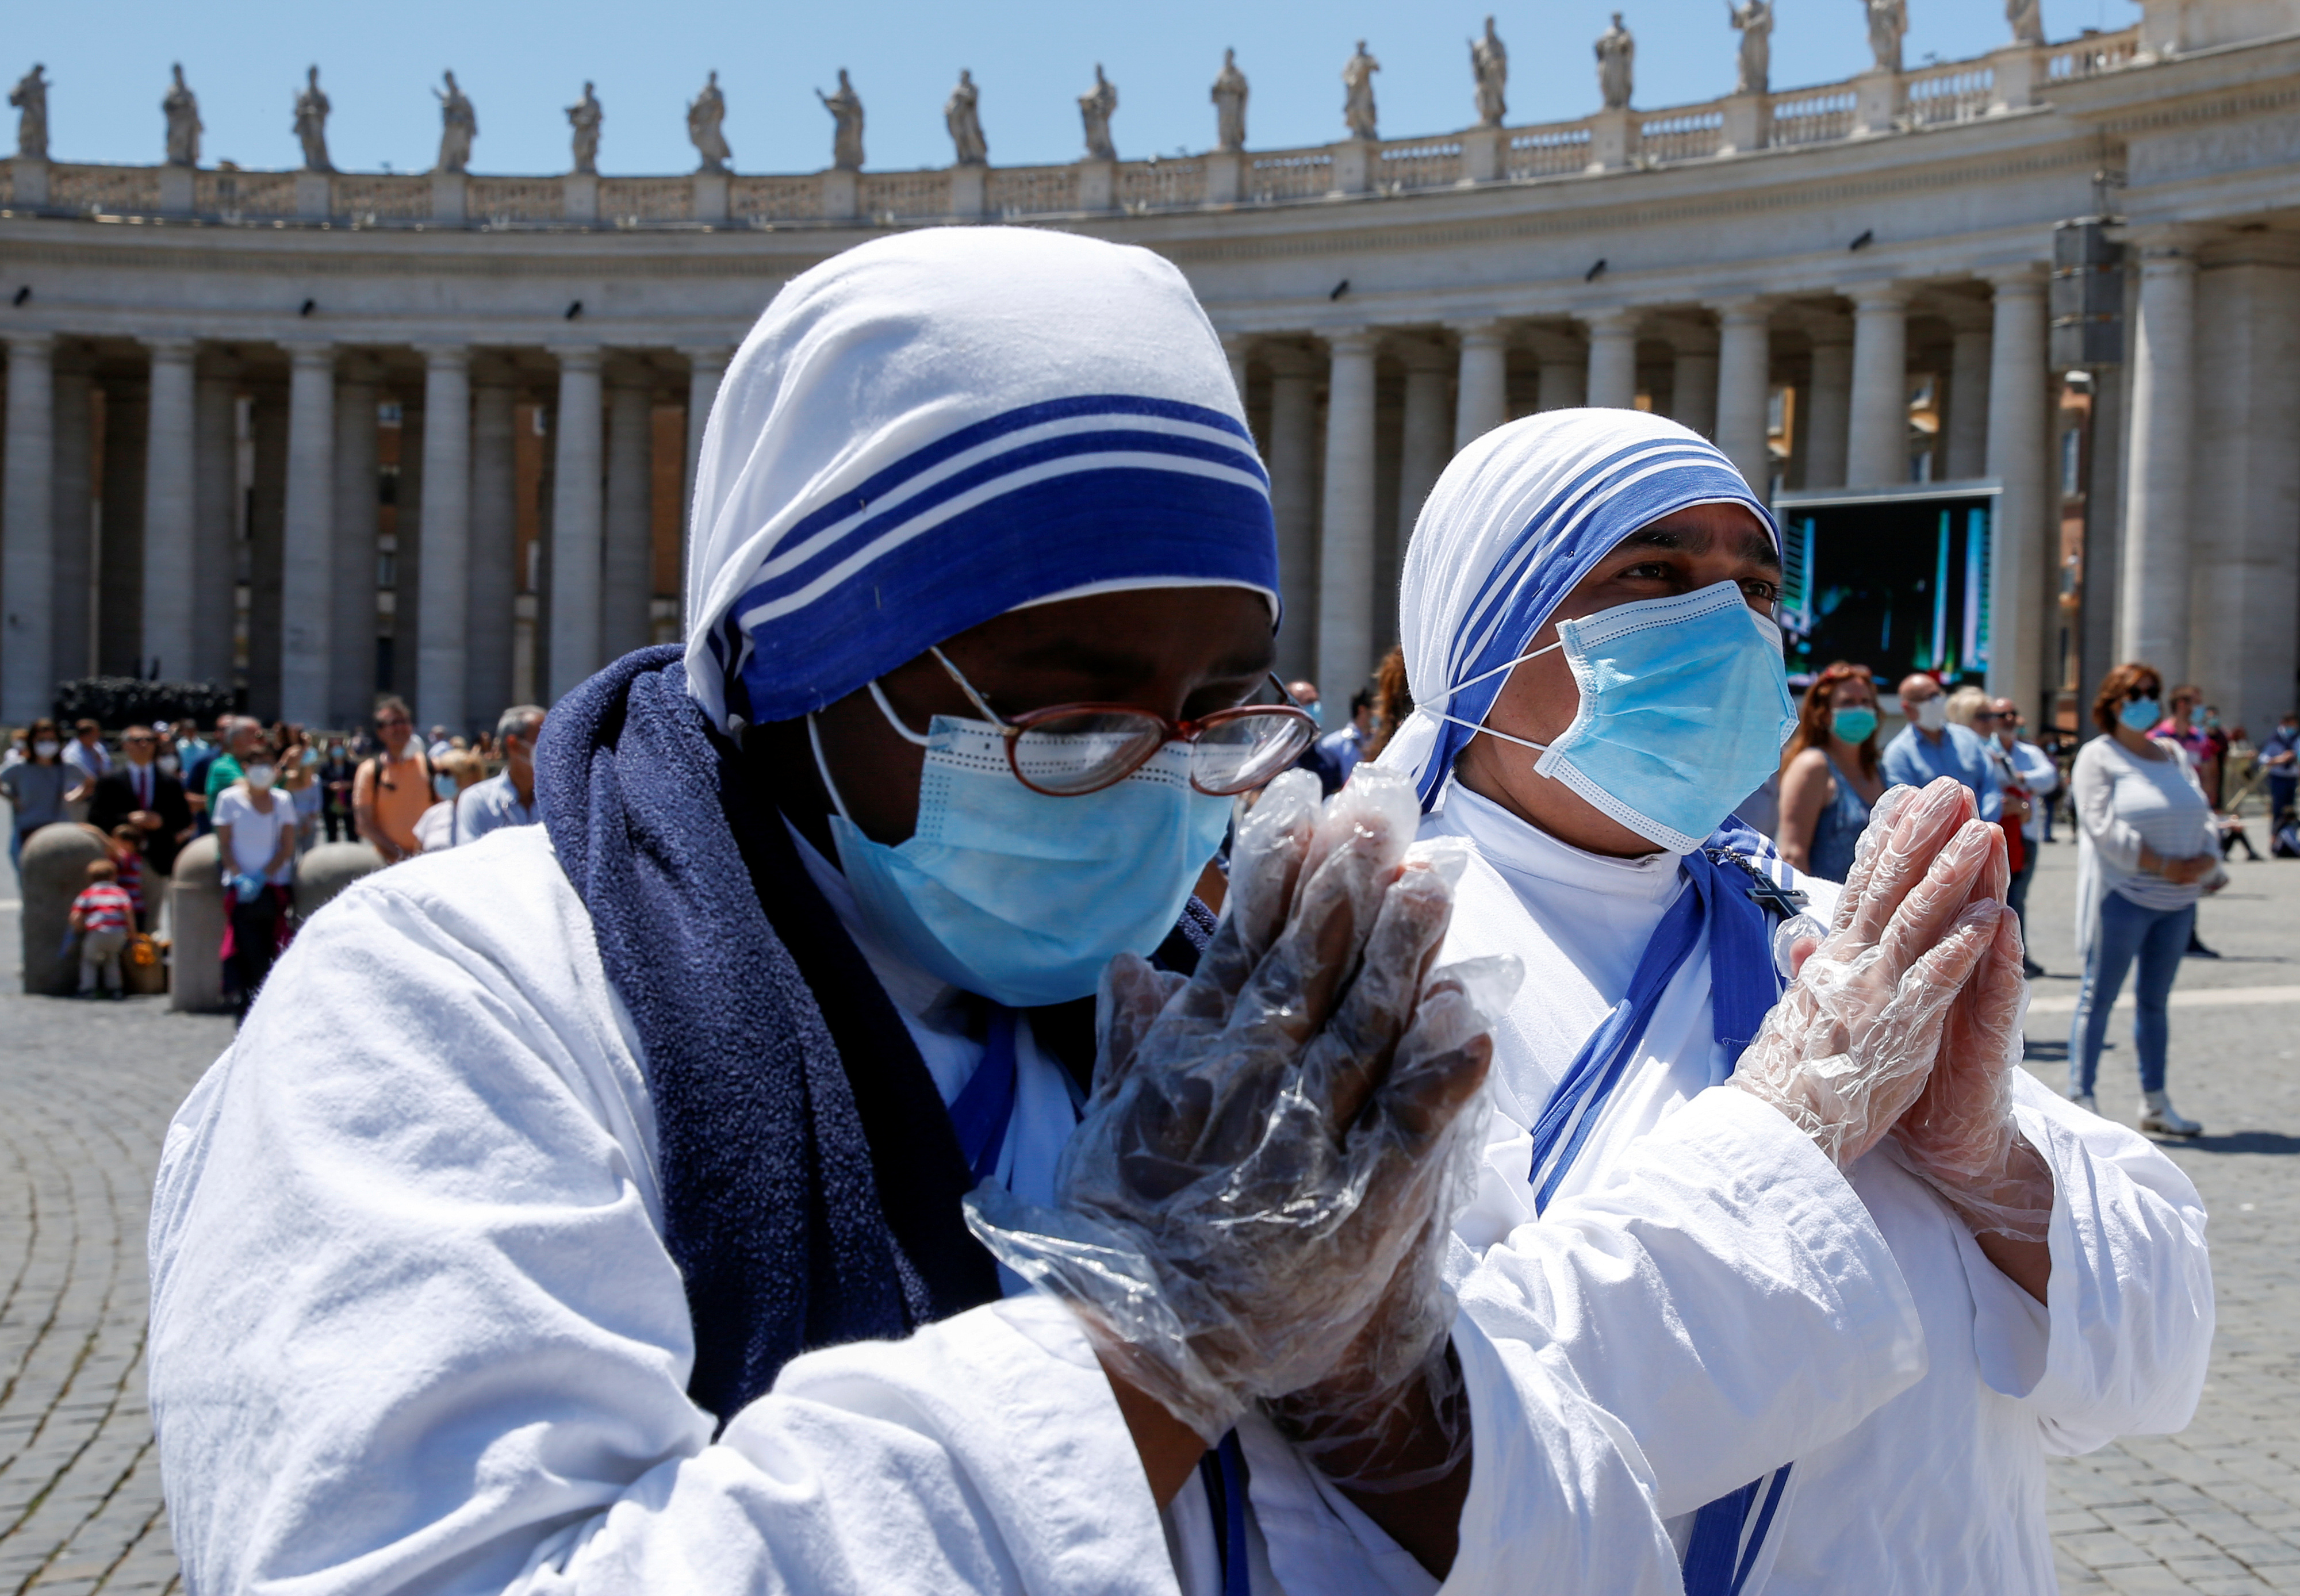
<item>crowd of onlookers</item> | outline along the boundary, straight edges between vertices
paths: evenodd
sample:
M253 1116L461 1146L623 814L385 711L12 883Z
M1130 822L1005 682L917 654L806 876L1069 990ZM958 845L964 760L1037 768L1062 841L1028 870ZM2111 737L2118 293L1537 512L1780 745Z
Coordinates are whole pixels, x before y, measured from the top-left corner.
M12 805L11 860L20 864L25 840L47 825L83 823L104 835L106 856L92 862L70 920L81 946L80 991L90 995L120 993L122 954L156 928L178 855L200 835L214 834L227 911L220 958L225 993L243 1012L293 933L296 861L320 842L358 841L372 845L386 864L469 843L496 828L535 820L532 754L545 711L529 704L504 711L493 732L467 738L438 726L421 737L405 702L388 695L379 702L371 726L346 736L227 714L207 728L187 723L128 727L112 742L93 720L78 721L68 736L53 719L33 721L0 754L0 793Z

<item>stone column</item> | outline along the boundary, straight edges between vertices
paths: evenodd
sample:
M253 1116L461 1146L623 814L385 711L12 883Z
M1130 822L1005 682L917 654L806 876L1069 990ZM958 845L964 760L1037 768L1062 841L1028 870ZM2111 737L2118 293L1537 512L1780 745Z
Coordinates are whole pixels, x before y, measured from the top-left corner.
M427 499L423 486L427 419L420 388L411 396L405 390L396 390L401 415L394 528L395 556L390 691L406 699L414 695L423 630L421 603L423 527Z
M1633 409L1637 395L1637 347L1638 316L1635 311L1618 308L1593 312L1582 318L1589 332L1586 402L1589 407ZM1550 408L1545 393L1544 408Z
M1329 334L1330 367L1320 556L1316 682L1339 703L1359 686L1373 664L1372 635L1377 338L1364 328Z
M602 662L646 646L651 640L650 605L653 591L651 534L652 396L644 370L619 371L609 388L602 611Z
M2295 706L2296 618L2300 618L2300 536L2296 536L2295 507L2300 503L2300 278L2269 235L2246 235L2221 245L2198 281L2196 368L2211 378L2197 384L2188 659L2183 674L2204 686L2228 723L2258 728Z
M49 666L50 680L86 676L92 669L92 614L95 436L92 377L82 361L57 361L53 364L54 443L52 490L54 619Z
M380 393L372 367L346 362L339 372L335 404L329 660L328 690L329 724L341 728L362 724L371 714L377 674L379 494L379 414Z
M602 430L601 351L595 346L560 349L551 561L549 698L553 702L598 669L602 662Z
M1318 471L1314 366L1307 355L1289 345L1269 352L1273 370L1268 467L1270 472L1284 614L1277 641L1279 674L1290 680L1308 675L1314 666L1318 586Z
M332 595L336 350L327 344L291 346L287 479L280 576L280 718L309 726L322 724L329 711L329 638L333 621Z
M1460 340L1457 405L1453 443L1455 452L1508 420L1507 361L1510 335L1507 324L1499 320L1484 320L1455 326Z
M100 495L100 528L96 548L96 667L104 674L135 675L145 668L141 629L143 594L142 548L149 403L147 383L139 377L106 383Z
M469 346L456 345L426 347L425 414L421 559L417 592L422 619L415 665L416 711L421 723L446 725L452 734L467 731L466 680L470 582L471 401Z
M1854 488L1896 486L1908 480L1908 404L1906 363L1906 311L1909 291L1898 283L1863 285L1849 291L1855 303L1852 388L1846 453L1846 481Z
M1840 316L1816 318L1811 328L1811 370L1804 417L1796 423L1805 433L1804 487L1837 487L1846 486L1853 369L1851 330Z
M1989 594L1991 638L1987 685L1993 694L2010 697L2040 724L2045 717L2047 642L2045 619L2049 572L2057 563L2057 527L2051 524L2052 498L2047 490L2046 316L2042 270L2031 267L1992 274L1995 295L1988 388L1986 471L2003 484L1996 511Z
M237 424L238 365L211 354L196 375L194 404L195 503L191 677L204 682L229 686L234 674L238 550L245 510L240 490Z
M1545 411L1583 407L1587 402L1588 353L1569 337L1552 331L1538 330L1528 335L1537 361L1538 411Z
M1951 479L1969 479L1985 474L1989 427L1988 397L1990 392L1993 334L1988 324L1959 325L1954 330L1952 362L1948 385L1945 475Z
M2144 660L2165 675L2167 687L2185 673L2188 653L2190 483L2195 394L2194 359L2196 265L2185 235L2165 229L2135 240L2140 255L2140 286L2132 340L2130 449L2127 468L2125 528L2120 567L2119 660Z
M1400 451L1397 517L1399 567L1425 500L1450 458L1452 429L1447 427L1448 378L1446 352L1442 345L1415 342L1403 347L1407 367ZM1395 605L1395 593L1376 594L1376 603Z
M252 461L247 506L247 559L246 683L248 712L265 719L279 718L281 706L283 536L289 463L289 405L284 390L267 382L250 395L249 428Z
M196 344L188 338L146 339L150 354L150 401L145 478L141 652L147 662L156 659L162 677L179 680L190 676L194 654L194 602L196 572L195 368Z
M1772 469L1767 433L1771 361L1769 305L1760 298L1729 301L1715 306L1721 326L1717 375L1715 440L1760 498L1769 498Z
M686 464L681 507L682 589L683 594L692 540L696 472L708 420L730 353L727 347L717 345L680 349L690 363L687 420Z
M1721 337L1705 328L1683 330L1674 340L1671 416L1676 421L1713 441L1717 435Z
M513 685L517 570L516 391L508 382L483 377L473 390L470 518L471 555L467 711L481 729L491 729L493 719L514 702Z
M55 574L56 529L53 493L55 444L53 337L46 334L19 334L9 337L4 452L4 496L0 496L0 598L4 598L4 619L0 619L0 719L18 727L47 712L54 674L55 609L70 597L57 591Z

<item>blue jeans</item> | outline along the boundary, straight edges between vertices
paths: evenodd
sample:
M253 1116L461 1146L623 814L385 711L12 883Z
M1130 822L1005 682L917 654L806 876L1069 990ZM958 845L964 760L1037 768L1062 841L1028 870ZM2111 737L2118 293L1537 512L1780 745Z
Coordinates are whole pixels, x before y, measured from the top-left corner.
M2167 1001L2189 941L2195 917L2194 904L2166 911L2139 907L2112 890L2103 894L2099 923L2091 943L2068 1044L2072 1095L2092 1094L2112 1009L2137 954L2138 964L2135 1036L2141 1088L2146 1093L2164 1089L2168 1037Z

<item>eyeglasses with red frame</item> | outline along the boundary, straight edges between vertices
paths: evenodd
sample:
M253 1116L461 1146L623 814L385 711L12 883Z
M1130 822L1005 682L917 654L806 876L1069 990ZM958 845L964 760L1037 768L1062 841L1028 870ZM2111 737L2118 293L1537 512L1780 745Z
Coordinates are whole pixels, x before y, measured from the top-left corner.
M1001 733L1012 774L1027 788L1048 796L1081 796L1114 786L1144 767L1167 743L1180 741L1189 748L1188 777L1193 789L1210 796L1229 796L1253 790L1291 766L1316 736L1316 723L1272 672L1268 678L1283 702L1238 705L1179 722L1132 705L1084 702L1048 706L1008 718L996 711L939 647L929 650L979 713ZM890 721L915 744L929 740L908 730L874 680L869 687Z

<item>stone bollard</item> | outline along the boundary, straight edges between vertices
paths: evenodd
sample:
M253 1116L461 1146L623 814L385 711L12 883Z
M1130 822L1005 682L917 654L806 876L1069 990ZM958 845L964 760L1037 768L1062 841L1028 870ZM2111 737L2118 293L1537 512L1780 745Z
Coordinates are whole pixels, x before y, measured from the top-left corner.
M23 992L29 994L71 996L78 990L79 950L68 921L71 902L88 885L88 864L110 856L103 835L93 827L62 821L41 827L24 843L21 860Z
M221 947L226 919L224 892L220 877L219 841L212 834L196 838L180 851L174 863L171 882L171 1009L179 1011L214 1012L229 1009L222 996Z
M315 912L358 878L384 868L383 859L372 845L362 842L318 844L304 853L296 862L294 889L295 908L299 923L307 923Z

